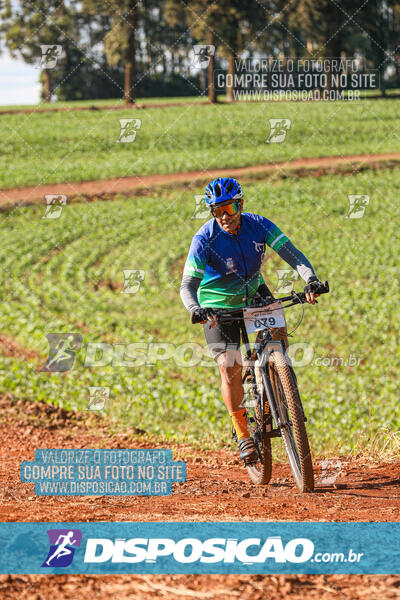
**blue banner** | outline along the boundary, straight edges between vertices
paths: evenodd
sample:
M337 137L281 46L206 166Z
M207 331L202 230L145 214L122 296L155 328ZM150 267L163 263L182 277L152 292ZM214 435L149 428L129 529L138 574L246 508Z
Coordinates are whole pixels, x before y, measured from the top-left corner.
M101 449L36 449L35 454L35 461L25 461L21 463L20 471L21 481L35 484L35 494L40 495L75 496L92 495L126 496L131 495L168 495L172 493L172 482L186 482L186 462L172 460L172 451L168 449L126 449L122 450L116 449L105 450Z
M0 574L122 574L126 573L139 574L327 574L400 574L400 523L322 523L214 522L196 523L190 522L168 523L161 522L117 523L94 522L90 523L0 523L2 550L0 557Z

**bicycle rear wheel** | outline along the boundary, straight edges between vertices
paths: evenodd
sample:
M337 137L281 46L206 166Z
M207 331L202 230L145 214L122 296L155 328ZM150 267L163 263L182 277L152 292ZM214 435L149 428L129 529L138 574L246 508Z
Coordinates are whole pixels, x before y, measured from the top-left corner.
M271 380L282 426L281 431L284 444L289 459L289 463L299 491L306 492L314 491L314 478L311 454L305 425L303 412L299 395L292 371L281 350L275 350L270 354L269 371Z
M268 484L271 478L272 466L271 438L266 435L266 424L263 420L263 411L261 410L262 402L266 402L266 393L260 376L259 375L256 388L251 388L251 401L246 406L246 411L247 423L249 432L253 439L257 448L259 459L256 463L245 465L250 478L256 485L264 485Z

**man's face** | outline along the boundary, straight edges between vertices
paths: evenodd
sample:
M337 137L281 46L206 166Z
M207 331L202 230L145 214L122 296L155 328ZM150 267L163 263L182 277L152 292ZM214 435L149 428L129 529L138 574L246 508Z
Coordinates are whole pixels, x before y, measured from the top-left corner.
M240 202L240 208L238 212L234 215L228 215L227 212L224 212L222 217L215 217L218 223L222 229L228 233L235 234L240 223L240 219L241 213L243 206L243 198ZM227 204L231 204L233 202L225 202L227 203L217 205L221 208Z

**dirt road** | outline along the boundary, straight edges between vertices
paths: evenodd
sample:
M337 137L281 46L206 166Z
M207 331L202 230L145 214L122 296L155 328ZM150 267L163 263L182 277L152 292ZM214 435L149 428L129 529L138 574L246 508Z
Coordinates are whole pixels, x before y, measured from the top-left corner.
M126 110L137 110L153 108L157 108L178 107L192 105L206 106L210 104L207 100L197 101L195 96L193 102L188 101L162 102L157 103L153 102L149 103L143 102L137 102L134 104L125 104L122 99L121 101L116 100L114 105L95 105L97 104L82 106L53 106L49 107L37 105L30 107L18 109L6 109L0 110L0 115L27 114L62 112L91 111Z
M141 99L133 104L127 104L121 99L116 99L115 104L101 105L96 104L83 106L48 106L34 105L19 109L4 109L0 110L0 115L25 114L59 112L92 111L123 110L135 110L139 109L159 108L176 107L192 105L207 106L211 104L207 99L198 100L198 96L192 96L193 100L166 102L153 102L147 103L145 98ZM381 94L367 96L361 100L386 100L399 98L400 94L391 94L387 96L382 96ZM268 103L282 103L286 100L276 100L272 99L262 101L258 100L257 103L261 102ZM241 100L240 104L254 103L254 101ZM227 102L220 99L216 105L227 104ZM315 102L316 100L309 100Z
M217 177L229 175L235 177L255 176L259 177L280 174L321 175L334 169L341 173L356 172L367 165L381 166L400 163L400 152L385 154L337 156L302 158L290 161L263 164L245 167L216 169L201 171L182 172L159 175L136 175L105 180L59 183L18 188L12 188L0 190L0 206L13 205L17 203L28 204L38 200L43 201L46 194L65 194L69 199L83 196L89 198L105 195L141 193L151 191L158 187L166 187L179 183L189 183L193 186Z
M300 494L295 487L287 465L274 465L272 482L267 487L255 487L249 482L245 469L239 464L234 451L200 452L187 445L155 444L143 438L109 434L105 425L89 412L76 414L41 403L19 401L15 404L10 397L0 399L0 508L2 521L308 521L398 521L400 509L400 463L382 464L365 464L339 456L344 468L334 486L318 486L313 494ZM114 593L121 599L133 597L143 599L158 596L165 598L199 598L222 599L228 596L253 599L270 598L317 598L364 599L400 598L400 577L376 576L190 576L68 576L0 576L0 593L2 598L103 598ZM171 447L174 460L187 460L187 482L173 485L173 495L164 497L39 497L34 494L33 484L21 483L19 479L20 461L33 460L35 448L124 448ZM320 476L320 463L316 461L317 482Z

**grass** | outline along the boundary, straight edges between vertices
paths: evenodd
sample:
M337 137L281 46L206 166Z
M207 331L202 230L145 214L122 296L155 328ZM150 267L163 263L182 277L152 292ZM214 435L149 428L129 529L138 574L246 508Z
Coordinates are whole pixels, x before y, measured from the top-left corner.
M62 101L55 101L48 103L42 101L37 104L9 105L0 105L0 110L34 110L38 108L54 109L59 108L89 107L94 106L98 107L105 106L111 107L116 106L121 106L124 102L124 98L115 98L111 99L94 99L84 100ZM199 102L208 102L208 96L185 96L169 97L161 96L163 97L136 98L136 104L166 104L172 102L186 102L190 103ZM360 90L360 97L376 96L380 94L379 90L372 89L370 90ZM387 96L397 95L400 93L400 89L389 89L385 92ZM218 93L217 98L219 102L226 102L226 96Z
M367 462L384 463L398 462L400 450L400 431L391 431L389 427L381 427L373 435L365 434L358 439L352 451L353 457L365 463Z
M0 249L1 331L40 355L40 360L23 361L1 356L0 391L9 391L16 397L50 401L70 409L86 409L89 386L110 386L111 396L105 411L119 431L134 426L156 435L210 447L229 442L229 423L220 397L218 372L210 359L205 366L195 362L199 352L208 357L201 327L192 326L179 297L180 276L191 238L204 221L191 218L194 208L193 194L181 189L159 193L156 197L130 199L119 197L112 201L66 205L59 219L42 219L42 206L20 207L0 217L2 243ZM346 177L332 176L245 184L246 210L265 215L280 226L311 261L319 277L330 281L332 292L314 307L306 306L304 319L289 344L310 344L313 355L310 365L295 367L308 419L308 429L316 454L332 447L348 453L360 437L372 436L383 427L398 431L400 420L397 404L397 374L400 358L396 329L397 311L398 230L395 215L400 179L400 167L391 171L367 172ZM37 372L48 354L47 333L76 331L84 337L73 368L62 375ZM89 345L98 342L114 343L114 363L90 368L84 365ZM349 194L368 194L371 200L362 219L346 219ZM147 363L140 366L122 366L124 344L142 343ZM139 269L145 272L137 294L120 293L124 269ZM272 250L262 273L273 290L277 282L276 270L286 266ZM360 358L358 366L320 366L321 358L348 357ZM294 328L301 313L297 306L287 313L289 329ZM156 355L158 341L165 345ZM165 351L170 358L159 359ZM298 349L297 363L303 354ZM195 365L190 366L193 351Z
M241 103L233 105L168 107L159 110L135 111L128 110L21 114L0 116L0 188L97 179L172 172L236 167L305 157L393 152L400 151L398 100L387 100L379 102L365 100L360 102L304 103ZM270 118L291 119L291 127L283 143L265 143L270 131L269 122ZM121 118L133 118L141 119L141 126L133 143L118 143Z

